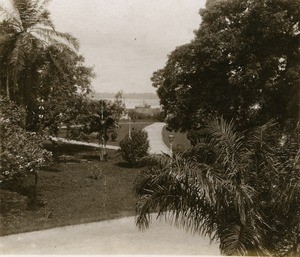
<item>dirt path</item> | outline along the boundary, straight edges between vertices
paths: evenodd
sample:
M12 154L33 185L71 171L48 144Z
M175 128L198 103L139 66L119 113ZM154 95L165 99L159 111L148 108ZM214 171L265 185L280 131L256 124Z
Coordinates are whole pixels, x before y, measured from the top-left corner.
M167 147L163 141L162 136L162 132L163 128L166 124L162 122L156 122L144 128L144 130L148 133L148 137L150 145L150 153L153 154L159 154L163 152L165 153L169 153L169 148Z
M113 220L52 229L6 236L0 238L0 254L21 254L25 255L40 254L54 255L69 254L75 255L92 254L99 254L103 255L112 254L118 254L133 255L131 254L146 255L152 254L161 255L219 255L218 245L214 243L211 246L208 239L200 236L194 236L183 230L174 227L162 221L154 220L149 229L142 232L138 230L134 223L134 216L125 218Z

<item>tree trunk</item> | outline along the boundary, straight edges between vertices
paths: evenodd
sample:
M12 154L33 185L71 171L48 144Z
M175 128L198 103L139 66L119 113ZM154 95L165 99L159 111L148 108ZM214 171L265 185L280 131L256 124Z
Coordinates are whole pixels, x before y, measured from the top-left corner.
M7 67L6 74L6 96L9 101L10 99L10 95L9 82L8 69Z
M37 196L37 191L38 177L38 173L37 169L34 173L35 177L34 192L34 201L36 204Z

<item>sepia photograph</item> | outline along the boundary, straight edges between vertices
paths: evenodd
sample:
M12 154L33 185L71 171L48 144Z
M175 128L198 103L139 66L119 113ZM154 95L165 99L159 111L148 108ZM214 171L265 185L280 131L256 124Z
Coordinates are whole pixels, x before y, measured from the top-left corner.
M0 255L30 255L173 256L266 256L285 257L300 256L300 0L0 0Z

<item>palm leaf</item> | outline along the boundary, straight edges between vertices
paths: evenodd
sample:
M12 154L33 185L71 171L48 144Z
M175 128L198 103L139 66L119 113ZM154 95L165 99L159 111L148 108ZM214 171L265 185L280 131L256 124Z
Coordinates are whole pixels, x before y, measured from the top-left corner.
M52 45L60 45L62 40L73 46L76 50L79 48L79 44L78 40L68 33L63 33L50 29L39 27L33 27L32 30L34 33L36 37L40 37L44 39L47 42Z
M141 172L140 176L136 179L134 190L138 198L137 207L138 216L136 221L139 228L147 228L149 225L149 214L154 211L158 211L158 216L164 216L166 220L170 221L174 224L196 233L196 232L206 234L213 236L215 229L210 229L213 225L211 221L211 210L206 203L210 199L197 182L198 178L199 169L198 165L188 160L182 162L180 157L177 156L173 163L172 170L169 164L169 158L160 158L161 162L156 165L158 166L153 166L148 169ZM164 168L160 168L165 164Z
M2 6L0 4L0 14L2 13L8 20L12 25L12 26L16 27L20 32L23 29L22 24L17 14L19 13L15 13L13 14L6 9Z
M25 65L25 56L29 49L28 48L24 48L25 42L25 35L21 36L23 37L18 37L14 43L14 47L12 51L10 52L9 59L10 60L9 64L11 68L11 72L13 80L16 81L18 75L20 71L24 69Z
M269 255L268 250L261 246L262 239L258 230L250 224L244 225L230 224L222 230L220 234L221 242L220 246L222 254L227 255L243 255L241 256L250 255Z

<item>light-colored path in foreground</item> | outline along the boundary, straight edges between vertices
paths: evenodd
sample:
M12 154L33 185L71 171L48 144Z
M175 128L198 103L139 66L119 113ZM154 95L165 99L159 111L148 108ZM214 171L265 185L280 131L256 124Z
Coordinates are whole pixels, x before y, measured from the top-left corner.
M103 255L114 254L121 254L130 255L134 254L143 255L148 255L152 254L161 255L219 255L218 245L214 243L212 245L208 239L197 235L194 236L181 229L176 228L162 221L154 220L149 229L144 231L139 231L134 222L134 217L128 217L114 220L51 229L47 230L0 237L0 254L22 254L26 255L37 254L59 255L64 254L80 255L87 254L99 254Z
M165 153L169 153L169 149L165 144L162 139L162 130L163 128L166 124L162 122L156 122L144 128L144 132L145 130L148 134L148 136L150 147L150 153L153 154L161 154L162 152Z

